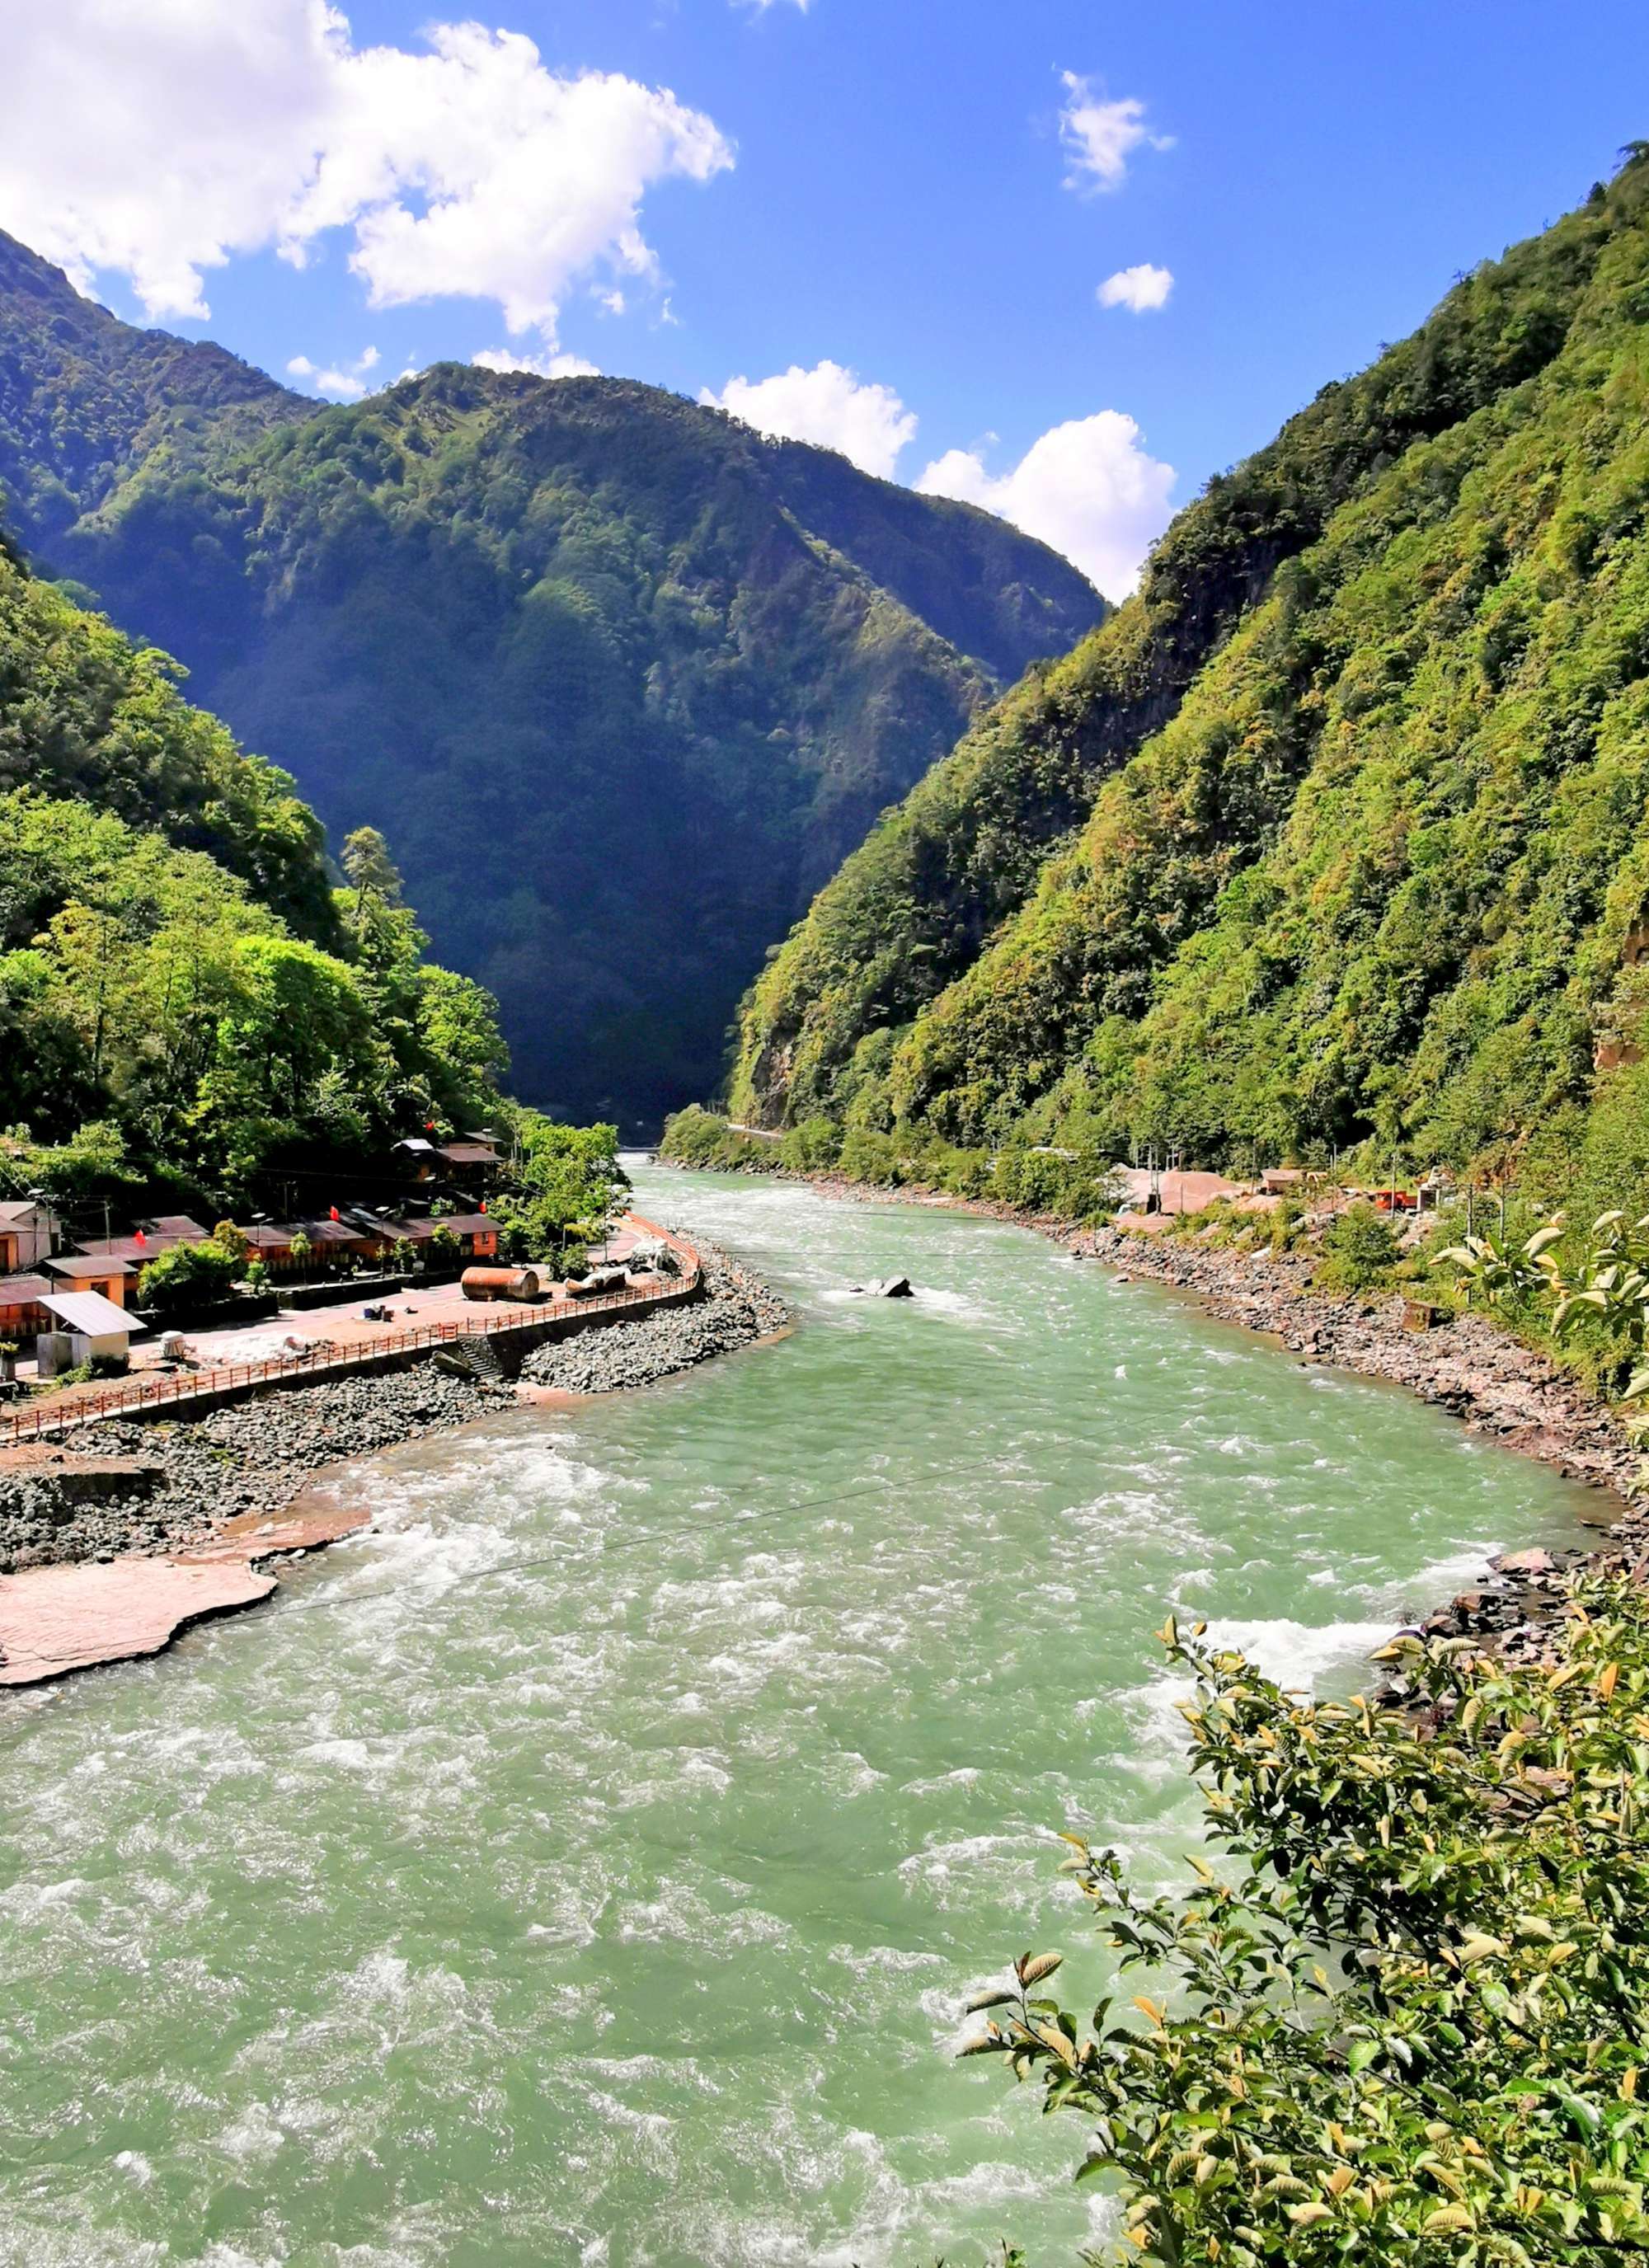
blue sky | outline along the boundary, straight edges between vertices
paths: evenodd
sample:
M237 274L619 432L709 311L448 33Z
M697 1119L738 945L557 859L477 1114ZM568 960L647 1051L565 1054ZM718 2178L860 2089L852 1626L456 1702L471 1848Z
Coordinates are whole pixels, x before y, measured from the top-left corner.
M15 65L0 92L0 223L72 265L118 313L223 342L296 384L369 387L435 359L498 350L560 369L567 357L689 393L724 396L757 419L841 442L874 468L976 497L1059 542L1116 592L1163 517L1313 394L1414 326L1458 272L1565 210L1649 123L1649 10L1600 0L1568 11L1532 4L1177 4L1111 9L1052 0L493 0L483 26L437 68L431 27L463 21L464 8L354 0L325 22L318 0L63 0L8 31ZM607 74L600 99L565 90L586 72ZM419 225L454 200L445 243ZM1147 273L1100 304L1108 276Z

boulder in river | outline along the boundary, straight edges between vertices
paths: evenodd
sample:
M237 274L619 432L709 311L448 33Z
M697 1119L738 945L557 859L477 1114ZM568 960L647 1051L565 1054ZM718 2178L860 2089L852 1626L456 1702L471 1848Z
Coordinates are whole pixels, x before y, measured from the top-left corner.
M870 1296L894 1299L909 1299L915 1296L913 1286L906 1276L896 1276L866 1284L855 1284L848 1287L850 1291Z

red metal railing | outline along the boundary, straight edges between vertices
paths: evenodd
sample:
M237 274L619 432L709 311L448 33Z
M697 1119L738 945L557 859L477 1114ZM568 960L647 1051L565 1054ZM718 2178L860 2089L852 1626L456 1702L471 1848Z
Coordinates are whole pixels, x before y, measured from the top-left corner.
M703 1274L698 1254L686 1241L631 1214L635 1225L674 1249L684 1262L681 1277L656 1289L633 1286L583 1299L490 1309L414 1329L407 1329L347 1348L322 1345L250 1363L230 1363L187 1374L129 1378L95 1394L77 1393L54 1408L50 1399L0 1422L0 1444L14 1446L72 1427L123 1416L143 1417L195 1400L212 1399L269 1382L325 1375L365 1366L392 1355L426 1351L469 1337L599 1315L622 1307L664 1304L696 1289Z

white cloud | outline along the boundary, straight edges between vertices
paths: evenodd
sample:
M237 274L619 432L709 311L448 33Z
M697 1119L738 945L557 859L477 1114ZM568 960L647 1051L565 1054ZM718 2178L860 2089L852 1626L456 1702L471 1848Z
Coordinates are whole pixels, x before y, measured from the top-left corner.
M809 442L840 451L867 473L890 478L902 449L915 435L918 421L891 387L860 379L852 370L827 358L809 371L793 364L785 372L754 382L742 376L731 379L718 395L705 388L701 394L703 402L726 409L766 433Z
M368 390L366 378L379 362L379 350L369 346L353 364L335 367L320 367L302 353L291 358L286 364L287 374L309 383L313 391L334 401L358 401Z
M1101 306L1108 308L1124 307L1137 313L1160 309L1167 303L1174 280L1169 269L1143 262L1113 273L1098 287L1097 297Z
M1060 114L1061 135L1070 165L1064 185L1071 188L1111 190L1120 188L1125 179L1130 158L1142 144L1160 151L1173 147L1173 137L1151 134L1145 122L1145 104L1137 98L1107 99L1083 76L1067 71L1061 74L1067 98Z
M1119 601L1133 587L1147 549L1170 518L1169 496L1176 476L1173 468L1148 455L1137 422L1123 413L1108 409L1053 427L1037 439L1012 471L996 476L987 472L981 452L953 449L928 467L915 484L920 492L948 496L981 505L1051 545L1080 568L1106 596Z
M572 353L560 352L534 356L503 347L481 350L471 357L475 365L498 372L525 372L549 379L600 375L599 366Z
M376 307L461 294L496 300L512 335L535 330L552 345L559 307L570 287L592 270L651 279L658 263L640 229L644 194L672 176L703 183L733 162L731 148L708 116L620 73L552 71L526 37L469 23L432 25L423 52L353 45L346 16L321 0L173 0L139 10L124 0L62 0L51 9L14 11L0 87L0 222L87 285L99 269L126 274L151 315L206 317L203 271L269 246L300 267L328 230L350 232L350 263Z

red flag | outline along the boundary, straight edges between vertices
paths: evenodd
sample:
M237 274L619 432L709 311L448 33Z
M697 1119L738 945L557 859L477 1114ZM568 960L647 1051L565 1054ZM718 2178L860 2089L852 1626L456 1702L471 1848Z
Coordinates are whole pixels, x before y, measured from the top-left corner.
M424 1130L428 1134L436 1131L436 1122L431 1121L425 1123Z
M148 1241L145 1233L139 1227L135 1233L135 1241L140 1246L145 1246Z
M479 1211L481 1214L485 1215L487 1211L487 1202L483 1199L479 1202Z
M329 1209L329 1218L334 1222L339 1222L341 1219L339 1209L335 1205Z

